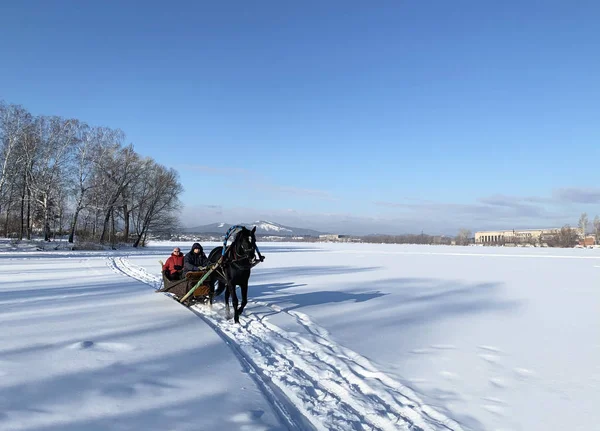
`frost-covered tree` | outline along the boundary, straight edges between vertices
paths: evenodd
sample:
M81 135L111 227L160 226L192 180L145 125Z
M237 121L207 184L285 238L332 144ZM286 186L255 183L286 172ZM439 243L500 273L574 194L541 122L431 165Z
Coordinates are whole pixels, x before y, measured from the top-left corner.
M580 230L580 233L584 241L586 236L588 221L588 217L586 212L582 213L579 219L578 226Z
M76 233L86 238L104 242L110 237L115 240L120 228L125 241L129 240L130 222L135 219L136 246L143 242L149 231L171 226L176 223L175 211L179 204L178 197L182 189L177 179L177 173L157 164L150 158L145 159L134 151L133 145L124 146L125 135L122 131L101 127L91 127L74 119L66 119L54 116L32 116L24 108L0 101L0 223L3 222L5 235L16 232L20 238L31 238L34 231L42 232L47 241L57 232L68 232L70 242L74 242ZM160 192L170 186L170 194Z
M34 163L31 164L29 173L30 179L31 196L40 208L41 222L45 241L50 240L50 222L55 213L59 212L58 205L60 201L59 196L68 183L68 174L67 165L78 138L77 133L79 125L77 120L43 116L36 118L34 126L34 138L37 142L36 151L32 159Z
M17 105L10 105L0 101L0 214L4 208L7 217L15 198L15 180L18 175L20 146L22 145L32 124L32 115L22 107Z
M116 210L122 205L123 194L130 184L136 180L143 172L140 167L140 157L134 150L133 146L129 145L123 148L116 145L109 151L104 153L100 163L100 173L102 184L102 190L104 194L104 203L103 208L104 216L100 238L100 242L105 242L110 227L111 216L114 220Z
M73 170L71 188L71 193L74 200L74 205L70 227L69 238L69 242L73 243L79 215L86 206L90 205L91 200L89 196L89 191L101 185L101 181L95 181L100 177L95 174L100 167L103 159L103 152L108 150L114 143L120 139L122 132L103 127L90 127L85 124L81 124L78 132L79 136L73 152Z
M467 229L461 228L458 233L456 239L456 244L459 245L468 245L470 240L471 235L471 231Z

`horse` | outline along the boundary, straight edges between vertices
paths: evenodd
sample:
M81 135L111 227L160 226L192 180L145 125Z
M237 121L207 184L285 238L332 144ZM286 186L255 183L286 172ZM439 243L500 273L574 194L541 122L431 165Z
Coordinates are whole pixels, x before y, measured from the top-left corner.
M217 247L211 251L208 257L209 265L216 264L222 257L221 264L214 272L209 281L213 292L215 282L218 281L219 285L218 289L213 296L219 296L225 289L225 302L228 316L230 316L229 299L231 295L234 312L234 319L235 323L239 323L239 317L242 313L247 303L248 283L251 272L251 268L265 259L257 249L255 235L256 227L250 230L242 226L240 231L236 235L232 243L227 247L223 254L223 246ZM241 303L238 309L238 298L236 292L236 286L240 286L242 297Z

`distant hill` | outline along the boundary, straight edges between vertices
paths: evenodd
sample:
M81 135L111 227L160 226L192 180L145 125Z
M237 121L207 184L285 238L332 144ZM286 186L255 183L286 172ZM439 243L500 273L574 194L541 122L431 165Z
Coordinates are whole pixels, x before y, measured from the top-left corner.
M256 233L258 235L285 236L310 236L317 237L323 233L315 230L285 226L274 222L260 220L250 223L237 223L250 228L257 226ZM183 233L206 234L213 234L224 235L232 225L228 223L215 223L188 228L183 228Z

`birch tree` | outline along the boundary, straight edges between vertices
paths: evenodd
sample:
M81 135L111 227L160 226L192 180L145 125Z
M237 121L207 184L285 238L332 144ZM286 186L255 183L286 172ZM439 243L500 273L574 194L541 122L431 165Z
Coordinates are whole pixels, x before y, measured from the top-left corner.
M91 127L76 120L52 116L33 116L22 107L0 102L0 219L4 224L4 235L17 233L20 239L31 239L34 231L38 229L43 233L45 240L49 240L52 234L68 232L69 242L74 243L76 234L105 242L110 231L115 239L118 230L122 228L124 239L128 240L130 231L136 235L133 243L137 246L144 243L149 232L172 227L177 223L178 196L182 189L176 171L165 168L149 158L144 159L134 151L133 145L124 146L124 135L123 131L99 127Z
M15 177L19 147L23 142L32 122L32 116L23 107L16 105L9 105L0 101L0 202L0 213L3 206L9 206L10 201L6 197L6 187L10 178Z
M75 202L69 231L69 242L73 243L78 220L80 213L88 204L88 195L91 189L100 186L101 181L96 181L99 177L94 175L95 171L99 169L100 161L104 159L103 152L109 150L112 143L118 140L122 132L102 127L90 127L84 124L81 124L78 131L79 136L75 145L73 157L74 170L74 177L71 190Z
M35 124L35 137L38 141L37 150L35 156L36 162L32 167L30 174L31 178L32 197L41 208L42 218L41 222L45 240L48 241L50 237L50 220L52 213L58 203L58 192L61 187L66 187L66 174L65 169L77 138L78 121L70 119L66 120L59 117L37 117Z

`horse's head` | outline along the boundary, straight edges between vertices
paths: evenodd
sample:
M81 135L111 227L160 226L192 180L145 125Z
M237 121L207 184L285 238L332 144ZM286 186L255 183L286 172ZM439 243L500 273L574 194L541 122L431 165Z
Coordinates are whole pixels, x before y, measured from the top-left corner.
M256 227L250 230L245 227L241 227L243 228L237 233L234 241L232 245L237 259L247 259L251 265L256 259L256 252L257 248L255 235Z

